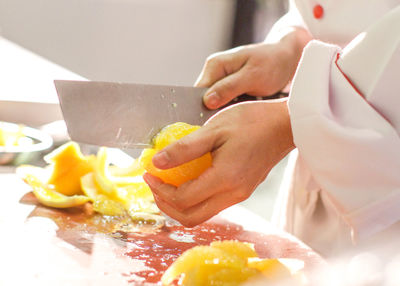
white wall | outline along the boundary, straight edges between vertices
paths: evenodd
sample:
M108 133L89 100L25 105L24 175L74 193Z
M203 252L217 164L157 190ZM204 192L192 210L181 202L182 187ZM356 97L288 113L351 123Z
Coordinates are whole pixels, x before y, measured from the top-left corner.
M152 83L192 85L201 69L205 59L210 53L227 48L230 40L233 18L234 1L230 0L0 0L0 34L5 37L60 65L89 79L96 80Z

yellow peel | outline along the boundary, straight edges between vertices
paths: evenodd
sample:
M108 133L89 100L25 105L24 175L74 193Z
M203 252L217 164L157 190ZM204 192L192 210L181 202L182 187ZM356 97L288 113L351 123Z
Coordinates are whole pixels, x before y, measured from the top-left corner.
M144 171L144 170L140 164L140 163L139 159L135 159L131 165L125 168L121 168L116 166L111 166L109 167L110 173L113 177L122 177L121 179L125 177L135 177L143 175Z
M65 195L74 195L82 193L80 186L80 177L88 173L93 171L93 166L94 156L85 156L81 153L79 145L74 142L70 142L63 145L47 155L44 158L46 162L50 163L53 169L47 184L52 185L59 192Z
M81 177L81 187L83 192L86 196L90 198L91 202L92 201L101 193L94 182L94 173L89 173Z
M277 259L266 259L254 258L250 258L248 262L248 266L256 269L262 272L262 274L266 277L271 280L274 280L287 279L291 277L291 273L289 269L282 263Z
M80 195L68 196L62 194L45 186L41 181L32 175L28 175L24 178L32 188L35 196L41 204L51 207L60 208L66 208L81 205L89 201L89 197Z
M95 168L94 176L95 182L105 194L110 196L113 195L114 189L114 185L111 180L110 182L108 171L108 164L109 166L107 155L107 150L105 147L101 147L98 152L97 156L97 160Z

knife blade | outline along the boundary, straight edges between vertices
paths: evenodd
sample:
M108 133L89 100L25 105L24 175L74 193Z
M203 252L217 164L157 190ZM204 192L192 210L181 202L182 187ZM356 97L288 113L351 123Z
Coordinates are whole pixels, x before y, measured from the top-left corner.
M202 125L218 110L209 110L202 104L202 98L206 90L205 88L127 83L83 81L54 80L65 122L71 139L78 142L110 147L139 149L151 146L151 139L165 126L180 121L195 125Z

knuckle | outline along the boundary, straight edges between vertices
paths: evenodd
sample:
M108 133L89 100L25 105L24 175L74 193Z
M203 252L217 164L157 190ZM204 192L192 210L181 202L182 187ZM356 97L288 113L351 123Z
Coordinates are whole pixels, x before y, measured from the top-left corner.
M218 62L221 56L221 54L217 52L218 53L214 53L210 55L206 58L206 63L211 63Z
M220 53L216 53L211 55L206 59L205 66L206 68L210 68L224 65L224 57Z

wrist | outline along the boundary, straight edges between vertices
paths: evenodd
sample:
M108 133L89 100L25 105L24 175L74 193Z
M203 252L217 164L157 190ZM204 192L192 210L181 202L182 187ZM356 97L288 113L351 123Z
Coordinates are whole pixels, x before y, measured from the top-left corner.
M290 68L292 72L292 77L296 69L304 48L312 38L308 31L302 28L296 27L291 27L284 33L277 43L281 50L283 56L287 58L291 64Z
M278 117L279 123L279 127L277 131L278 133L278 137L280 141L280 146L282 147L281 151L283 156L284 156L294 149L295 147L292 130L290 117L288 105L287 103L288 101L287 99L283 99L279 101L279 110L280 110L278 114L279 118Z
M271 100L256 102L259 104L261 116L263 117L262 121L264 122L262 132L260 133L262 137L267 136L261 141L269 141L271 144L268 145L269 151L273 154L272 158L277 158L278 161L285 157L287 154L295 148L293 137L289 111L287 103L287 98L283 99Z

